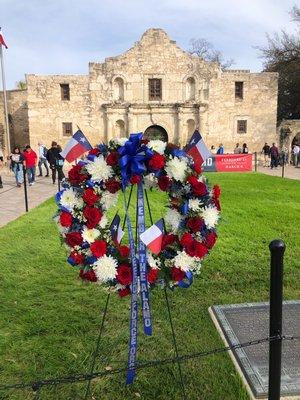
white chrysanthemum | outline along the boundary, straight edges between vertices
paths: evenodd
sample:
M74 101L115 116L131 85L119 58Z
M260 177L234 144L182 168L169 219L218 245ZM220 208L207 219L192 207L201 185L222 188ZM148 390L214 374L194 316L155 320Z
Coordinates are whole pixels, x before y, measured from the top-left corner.
M152 188L157 186L157 178L156 178L154 173L150 173L144 177L144 185L146 189L150 189L152 186Z
M167 161L165 169L169 177L179 181L183 181L185 177L187 168L187 163L186 159L182 158L174 157L174 158Z
M117 204L118 197L118 193L111 193L108 191L104 191L102 194L101 199L100 201L104 210L107 210Z
M75 191L71 188L69 189L65 189L62 194L61 196L60 203L63 207L71 211L73 208L79 204L79 200L76 196L76 195Z
M193 211L199 211L200 209L201 204L204 204L198 199L193 198L189 200L188 205L189 209Z
M156 269L160 269L160 261L159 259L155 259L150 252L147 252L147 260L150 267L151 268Z
M219 217L219 212L216 207L210 206L209 207L205 207L202 211L202 218L204 219L205 223L208 228L214 228L218 221Z
M100 221L99 225L102 229L105 228L108 223L108 217L107 219L106 215L102 215L102 217Z
M83 240L89 243L93 243L100 234L100 231L96 229L89 229L85 227L83 230L82 235Z
M114 138L113 140L115 143L121 145L119 146L123 146L126 142L127 140L128 142L128 138L124 137L120 137L122 138Z
M116 259L111 256L104 255L104 256L99 258L93 265L93 270L94 270L98 280L101 283L103 283L114 279L116 275L117 269L118 264Z
M154 152L155 151L160 154L164 154L167 143L160 140L151 140L147 143L147 147L151 148Z
M167 225L167 226L171 228L172 233L176 233L178 229L180 223L182 219L182 218L181 214L177 211L173 209L168 209L168 210L165 216L165 221Z
M193 270L195 266L195 258L194 258L190 256L184 251L180 252L177 252L177 254L172 261L175 267L179 268L184 271L191 270Z
M102 181L106 180L112 176L113 174L113 169L106 162L103 156L101 155L98 157L93 161L89 161L89 162L86 166L87 172L91 175L91 179L95 181Z

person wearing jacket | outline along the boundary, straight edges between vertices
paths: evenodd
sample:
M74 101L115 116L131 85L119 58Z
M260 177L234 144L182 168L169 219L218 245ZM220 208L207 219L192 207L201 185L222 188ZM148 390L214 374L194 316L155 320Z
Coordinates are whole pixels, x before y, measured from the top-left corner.
M11 168L14 173L16 181L17 187L21 187L23 182L23 163L24 159L23 155L22 155L19 147L15 147L13 152L10 156L11 164Z
M60 146L56 143L58 142L53 141L51 145L51 147L48 151L46 157L49 163L51 171L52 171L52 180L53 184L55 184L56 178L56 171L58 175L58 178L61 182L65 177L63 171L63 166L64 160L62 156L60 154L62 150Z
M31 186L34 184L35 180L35 176L37 160L37 155L34 150L32 150L30 145L26 145L25 150L22 155L23 155L25 161L25 165L27 173L29 185Z
M276 168L278 167L279 153L278 149L275 143L273 143L271 148L270 149L271 165L271 169Z

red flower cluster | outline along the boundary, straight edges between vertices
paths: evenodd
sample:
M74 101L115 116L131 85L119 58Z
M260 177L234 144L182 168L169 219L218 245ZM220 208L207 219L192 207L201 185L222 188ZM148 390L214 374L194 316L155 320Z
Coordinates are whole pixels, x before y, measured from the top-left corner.
M217 210L221 211L221 207L220 204L219 199L221 192L221 190L219 186L217 185L216 184L213 188L213 196L212 200L217 209Z
M173 234L165 234L167 235L163 235L162 242L162 250L164 250L167 246L172 244L176 241L178 240L178 236Z
M75 251L72 251L70 254L70 256L77 265L82 264L84 263L84 259L85 259L83 255Z
M73 247L81 245L83 241L82 237L80 232L75 231L66 234L66 243L71 247Z
M91 155L93 155L98 156L100 153L100 149L96 148L94 148L90 150L88 154Z
M110 193L116 193L119 189L120 191L121 186L120 182L115 179L110 179L105 182L106 188Z
M157 279L159 271L159 270L154 268L150 268L147 274L147 278L149 283L154 283Z
M207 194L207 189L206 185L202 182L199 182L197 178L194 176L189 176L187 180L187 182L191 184L192 188L192 191L194 195L199 197L204 196Z
M72 215L68 212L62 212L59 217L60 223L63 227L70 227L72 224Z
M166 176L163 176L158 179L158 184L159 188L163 191L167 191L171 183L171 182L170 178Z
M97 208L89 206L86 206L83 211L83 214L87 221L87 223L86 224L89 229L95 228L98 224L100 221L102 217L102 212Z
M204 225L204 221L202 218L198 217L190 217L192 218L188 218L186 222L186 226L195 233L200 231L201 229Z
M98 258L104 256L106 253L107 249L107 245L105 241L101 240L96 240L90 245L90 249L93 255Z
M119 153L116 151L111 151L113 152L109 153L106 159L106 163L110 166L116 166L118 163L119 157Z
M83 182L88 178L88 175L86 174L81 174L82 166L78 164L76 165L75 165L69 170L68 175L69 180L72 185L78 185Z
M206 237L204 242L207 248L211 249L215 244L217 239L217 234L214 232L209 232Z
M149 166L152 170L157 171L163 168L164 168L165 164L165 156L163 155L158 154L154 154L151 158L148 163Z
M81 279L86 280L93 282L96 282L97 280L97 278L94 271L92 270L91 270L84 272L84 270L80 270L80 271L79 275Z
M131 293L130 288L126 288L118 290L118 293L120 297L124 297L130 294Z
M132 272L131 268L129 264L120 264L118 268L117 269L117 273L116 278L120 284L125 285L129 285L132 281Z
M202 258L208 253L208 249L204 244L199 242L195 240L194 240L186 246L185 249L188 255L192 256L190 257L195 257Z
M130 250L128 246L122 245L123 246L119 246L118 249L121 257L126 258L129 256L130 252Z
M138 184L141 180L141 176L137 175L132 175L130 179L130 183L133 184Z
M85 190L82 197L85 203L89 205L89 206L93 206L100 198L100 196L96 194L93 188L89 188Z
M171 279L174 281L179 281L183 280L185 276L185 272L181 270L182 269L176 267L172 267L171 270Z

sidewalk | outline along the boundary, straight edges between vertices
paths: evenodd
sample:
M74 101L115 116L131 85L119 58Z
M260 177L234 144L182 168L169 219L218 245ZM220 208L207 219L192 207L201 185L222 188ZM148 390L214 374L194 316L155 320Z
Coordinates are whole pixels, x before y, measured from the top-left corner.
M2 174L3 185L3 189L0 189L0 227L17 218L25 213L24 187L18 188L16 186L14 176ZM28 203L29 209L32 209L55 194L58 190L58 184L53 185L50 177L42 177L40 178L36 178L36 183L32 186L27 185L28 199Z
M300 167L296 167L288 165L284 167L284 177L287 178L291 179L300 180ZM272 169L272 170L268 167L266 167L258 166L257 171L268 175L282 177L282 167L280 166L276 169Z

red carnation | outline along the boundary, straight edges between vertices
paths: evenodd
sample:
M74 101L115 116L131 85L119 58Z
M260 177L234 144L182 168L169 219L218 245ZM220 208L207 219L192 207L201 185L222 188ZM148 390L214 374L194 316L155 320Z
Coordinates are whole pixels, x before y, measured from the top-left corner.
M118 290L118 293L120 297L124 297L130 294L131 293L130 288L126 288Z
M171 234L165 234L167 235L163 235L162 242L162 250L169 245L173 244L178 238L177 235Z
M83 264L84 262L84 256L81 254L75 251L72 251L70 254L70 256L77 265L79 264Z
M90 249L92 253L95 257L100 257L104 256L107 250L107 246L105 241L101 240L96 240L90 245Z
M202 243L198 242L195 243L197 243L196 248L196 252L195 256L199 258L203 258L208 252L208 248Z
M197 243L199 243L195 240L194 240L186 246L186 250L187 254L191 256L192 257L196 256L197 252Z
M129 264L121 264L117 269L117 273L116 278L120 284L125 285L129 285L132 281L132 270Z
M147 277L149 283L154 283L156 281L158 276L159 270L154 268L150 268L148 272Z
M62 212L60 215L60 224L64 227L70 227L72 224L72 215L68 212Z
M204 196L207 194L207 189L206 185L202 182L198 182L196 186L195 184L192 189L194 194L199 197Z
M173 281L180 281L184 279L185 277L185 272L180 269L176 267L172 267L171 270L171 277Z
M130 183L133 184L138 184L141 180L141 176L137 175L132 175L130 179Z
M152 170L156 171L162 169L165 165L165 156L163 155L158 154L154 154L149 161L149 166Z
M102 212L97 208L88 206L83 210L83 214L84 216L87 220L87 224L86 224L89 229L95 228L98 224L100 221L102 217Z
M90 150L88 154L91 155L99 156L98 155L100 154L100 150L98 148L94 148Z
M219 212L220 210L221 212L221 208L220 203L218 199L213 198L213 200L212 198L213 203Z
M71 232L67 234L66 235L66 242L70 247L74 247L78 245L78 246L82 244L83 240L80 232L74 231L75 232Z
M83 174L81 173L82 169L82 166L78 164L76 165L75 165L69 170L68 175L69 180L71 184L76 185L80 184L81 183L88 178L88 176L87 174Z
M217 234L214 232L209 232L206 237L204 242L207 248L211 249L215 244L217 239Z
M192 175L187 178L187 182L193 186L197 185L199 182L196 176Z
M163 191L166 191L170 185L171 181L169 177L165 176L163 176L158 179L158 184L159 188Z
M117 151L111 151L113 152L109 153L106 159L106 163L110 166L114 166L118 164L119 154Z
M84 272L84 270L80 270L80 271L79 275L81 279L86 280L93 282L96 282L97 280L97 278L95 272L92 270L91 270Z
M86 203L90 206L93 206L100 198L100 196L96 194L94 190L91 188L89 188L85 190L82 197L85 203Z
M186 221L186 226L190 229L195 233L199 231L200 231L204 224L204 220L202 218L196 217L191 217L193 218L188 218L187 223Z
M184 247L185 247L191 243L192 243L194 239L193 238L192 234L188 232L187 232L183 234L180 240L180 244Z
M128 246L122 245L123 246L119 246L119 252L121 256L121 257L126 258L129 256L130 252L130 250Z
M116 193L121 187L121 183L114 179L110 179L105 182L106 188L110 193Z

